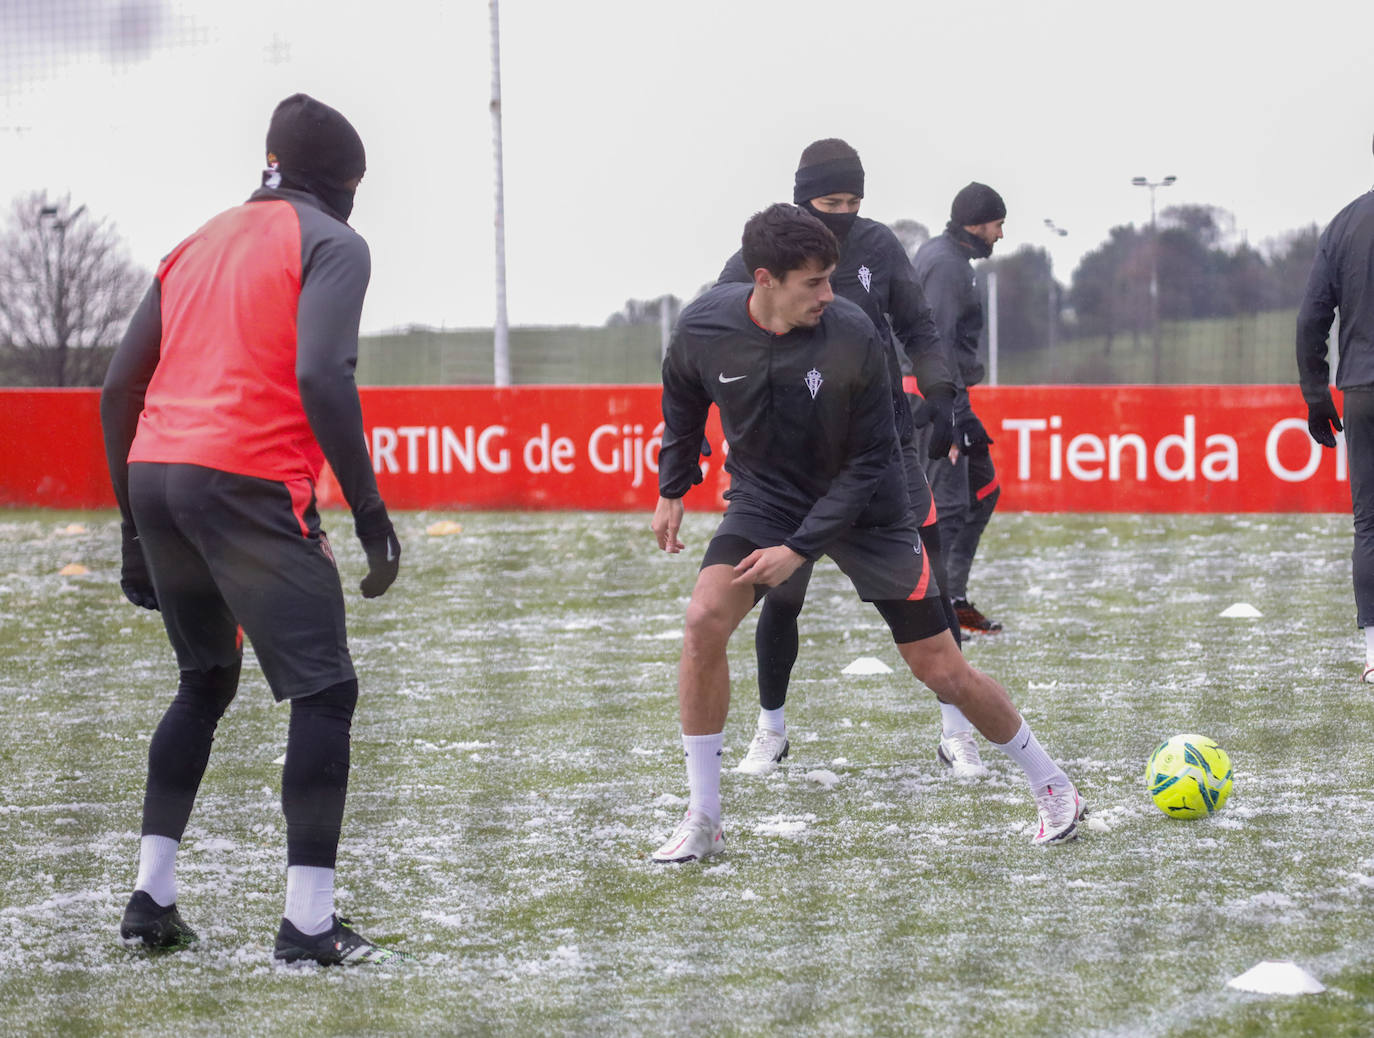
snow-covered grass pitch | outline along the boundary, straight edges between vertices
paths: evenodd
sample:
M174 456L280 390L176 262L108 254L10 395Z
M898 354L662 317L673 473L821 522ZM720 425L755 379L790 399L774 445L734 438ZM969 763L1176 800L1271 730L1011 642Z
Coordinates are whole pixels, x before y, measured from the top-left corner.
M126 604L118 592L118 532L114 514L9 511L0 518L0 1018L11 1034L877 1034L1100 1035L1367 1034L1374 1030L1374 688L1364 687L1349 575L1349 516L1166 517L996 515L975 567L971 597L1008 632L968 643L968 657L1002 682L1091 803L1093 823L1079 842L1053 849L1032 847L1034 809L1018 772L988 747L989 778L954 782L935 765L936 703L904 671L883 625L829 562L818 566L802 624L803 647L788 708L793 756L764 781L725 773L727 853L704 866L656 867L646 857L680 819L686 791L673 690L684 605L715 516L690 513L680 558L656 551L645 514L399 514L405 553L399 583L375 603L350 594L350 635L363 684L340 869L340 908L365 933L412 951L418 961L399 969L342 971L276 967L269 957L283 897L284 845L278 786L287 710L274 706L253 660L224 722L180 859L180 908L203 938L196 950L154 959L124 950L115 931L133 879L147 740L174 687L174 664L157 616ZM1195 822L1170 821L1150 803L1141 773L1158 741L1182 731L1210 734L1232 755L1236 787L1220 815ZM727 732L727 770L745 751L757 711L751 616L731 643L735 698ZM1225 983L1263 960L1292 960L1327 986L1321 995L1250 995ZM349 589L363 566L343 514L326 517ZM888 662L891 674L842 674L861 655ZM1221 618L1238 601L1262 616ZM430 537L440 519L461 530Z

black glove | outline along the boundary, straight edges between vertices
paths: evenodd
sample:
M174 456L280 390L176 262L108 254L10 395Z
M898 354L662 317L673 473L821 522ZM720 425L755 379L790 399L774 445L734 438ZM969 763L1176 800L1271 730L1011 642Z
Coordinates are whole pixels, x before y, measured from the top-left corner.
M913 421L916 428L921 429L928 425L932 426L931 438L927 453L929 460L946 457L954 443L955 429L953 418L954 392L952 385L940 384L931 389L913 410Z
M964 453L971 456L986 456L989 452L987 447L994 442L977 416L971 412L958 421L957 427L961 443L961 448Z
M398 576L401 547L384 505L380 503L365 516L355 517L355 530L365 552L368 563L368 572L359 584L364 598L376 598L384 594Z
M1325 398L1318 402L1309 404L1308 423L1309 432L1313 440L1325 447L1332 448L1336 446L1334 431L1341 431L1343 426L1329 391Z
M120 586L126 598L134 604L143 608L155 610L159 609L156 593L148 570L141 543L135 528L131 523L126 522L121 525L122 543L122 558Z

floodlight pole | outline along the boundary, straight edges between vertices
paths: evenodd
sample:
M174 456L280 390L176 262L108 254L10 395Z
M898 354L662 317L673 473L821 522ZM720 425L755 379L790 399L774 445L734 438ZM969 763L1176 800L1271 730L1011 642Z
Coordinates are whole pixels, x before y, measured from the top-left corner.
M57 233L57 258L54 274L54 299L53 330L57 340L54 344L58 357L56 379L58 387L65 386L65 367L70 331L66 314L65 237L68 226L82 214L87 207L83 204L65 218L61 218L59 208L55 205L44 205L39 212L39 226L43 225L44 220L50 220L53 228Z
M999 383L999 318L997 272L995 268L988 267L986 275L988 348L989 347L988 385L996 387Z
M490 108L492 119L495 184L495 269L496 307L494 330L494 384L499 387L509 386L511 382L509 348L509 333L506 299L502 123L500 76L499 0L489 0L491 47L492 85Z
M1047 249L1047 306L1048 312L1047 335L1047 357L1052 381L1056 373L1055 354L1055 329L1058 313L1056 288L1053 272L1053 255ZM1052 219L1046 217L1042 222L1053 237L1064 237L1068 235L1068 231L1056 225Z
M1157 188L1170 186L1176 182L1177 177L1170 175L1157 182L1153 182L1142 176L1133 177L1131 185L1149 188L1151 217L1150 224L1151 243L1150 248L1151 276L1150 283L1151 316L1154 338L1154 383L1159 384L1162 380L1162 338L1159 313L1158 290L1158 248L1155 193Z

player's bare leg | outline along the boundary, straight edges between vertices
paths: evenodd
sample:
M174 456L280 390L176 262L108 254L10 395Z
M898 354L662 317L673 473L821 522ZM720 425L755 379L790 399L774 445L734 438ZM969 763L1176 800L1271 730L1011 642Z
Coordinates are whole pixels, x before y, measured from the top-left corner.
M679 705L690 794L688 812L668 841L656 850L651 858L657 863L680 863L700 860L723 850L724 840L721 819L720 786L724 727L729 705L728 640L754 603L754 587L735 583L735 568L727 565L709 565L700 571L687 611L679 673Z
M733 585L734 568L726 565L711 565L700 570L687 610L678 685L681 724L684 735L704 735L723 731L729 707L729 675L726 649L730 637L754 604L754 587Z
M897 645L914 676L928 686L941 700L957 706L987 739L1021 766L1035 796L1041 824L1036 843L1054 843L1072 839L1077 833L1077 823L1086 815L1086 806L1063 770L1050 758L1013 704L1005 689L994 679L970 666L947 630L931 637Z

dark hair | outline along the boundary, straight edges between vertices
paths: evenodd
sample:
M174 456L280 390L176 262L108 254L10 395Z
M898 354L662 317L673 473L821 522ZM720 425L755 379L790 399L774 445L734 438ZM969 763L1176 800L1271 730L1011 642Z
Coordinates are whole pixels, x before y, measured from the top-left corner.
M799 206L779 202L752 216L743 231L741 257L750 272L762 267L781 280L791 271L801 269L814 262L824 269L838 262L839 243L829 229L817 218Z

